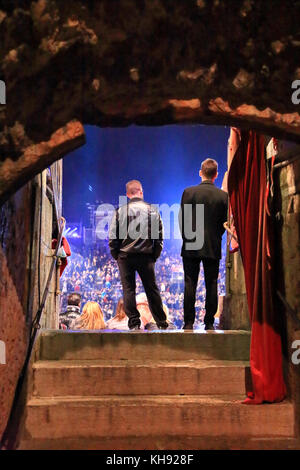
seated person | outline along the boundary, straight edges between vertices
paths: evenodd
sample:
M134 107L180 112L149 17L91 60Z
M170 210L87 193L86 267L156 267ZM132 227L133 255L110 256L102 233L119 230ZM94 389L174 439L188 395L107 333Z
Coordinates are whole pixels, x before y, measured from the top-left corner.
M136 298L137 308L139 311L141 319L141 328L147 330L157 330L157 326L154 320L149 307L147 297L145 293L140 293ZM166 315L167 323L168 321L169 326L168 330L176 329L176 326L170 321L169 314L169 310L167 305L163 304L163 309Z
M59 318L59 328L62 329L68 329L70 328L70 324L76 320L80 315L81 295L78 293L74 292L68 296L67 303L67 308L65 312L60 313Z
M106 327L102 310L100 306L97 302L92 301L88 301L84 306L81 316L79 317L71 323L70 328L74 330L98 330L105 329Z
M128 318L124 310L124 307L123 298L120 298L117 305L116 312L115 316L109 320L108 320L107 324L107 328L110 329L125 330L129 330L128 323Z
M141 329L146 329L148 330L153 329L157 329L157 326L152 316L151 312L149 308L148 301L145 293L142 293L136 296L136 302L137 308L140 314L141 322ZM128 318L125 313L124 308L123 299L121 298L118 303L115 316L107 322L107 328L112 329L125 330L129 330L128 323ZM166 314L168 321L168 307L163 304L163 308Z

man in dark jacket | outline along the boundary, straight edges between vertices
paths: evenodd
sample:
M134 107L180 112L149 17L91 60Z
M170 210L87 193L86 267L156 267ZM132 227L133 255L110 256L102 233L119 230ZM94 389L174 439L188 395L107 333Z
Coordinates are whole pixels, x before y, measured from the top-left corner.
M127 182L126 189L127 195L129 202L116 210L111 222L109 238L109 245L112 256L117 260L123 289L124 310L128 317L128 325L130 330L139 330L141 324L140 315L136 305L136 271L140 276L148 301L150 310L157 325L160 329L165 329L169 326L167 322L160 295L156 282L154 269L156 261L161 253L163 245L163 230L162 221L159 213L154 207L143 200L143 191L141 183L135 180Z
M227 193L217 188L214 184L218 174L218 163L212 159L206 159L202 164L199 174L202 179L201 184L185 189L182 196L179 220L183 242L181 254L183 261L185 281L184 302L184 329L193 329L195 318L195 299L201 260L203 264L206 290L205 316L204 321L206 330L214 329L214 316L217 310L218 303L217 282L219 271L219 263L221 256L221 246L222 236L225 230L223 224L227 220L228 200Z
M60 329L70 329L71 324L81 315L80 311L81 299L81 295L77 293L74 292L68 296L67 303L67 308L65 312L59 314L59 323Z

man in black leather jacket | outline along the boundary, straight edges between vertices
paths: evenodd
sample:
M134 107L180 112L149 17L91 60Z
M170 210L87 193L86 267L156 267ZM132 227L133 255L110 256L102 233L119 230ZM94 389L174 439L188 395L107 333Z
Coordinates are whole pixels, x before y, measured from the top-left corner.
M127 183L126 188L127 195L129 202L116 210L111 222L109 238L109 245L112 256L117 260L123 289L124 310L128 317L128 325L130 330L138 330L141 324L140 315L136 305L136 271L139 274L145 290L152 315L158 327L165 330L169 326L167 322L160 295L156 282L154 269L156 261L161 253L163 245L163 227L161 218L158 210L143 200L143 191L141 183L135 179Z
M60 329L70 329L71 325L74 321L75 320L79 318L81 314L80 310L81 300L81 295L78 293L74 292L68 296L67 303L67 308L65 312L60 313L59 317L59 321Z

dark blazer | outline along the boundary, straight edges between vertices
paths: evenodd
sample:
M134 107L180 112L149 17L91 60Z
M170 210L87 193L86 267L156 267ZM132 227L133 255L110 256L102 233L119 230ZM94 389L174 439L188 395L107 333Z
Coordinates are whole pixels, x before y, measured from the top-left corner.
M181 201L181 208L179 216L179 221L183 242L181 256L189 257L221 259L221 244L222 236L225 230L223 224L227 219L228 201L228 197L227 193L219 189L210 181L203 181L201 184L186 188L183 193ZM185 237L184 226L184 220L188 221L184 217L184 205L189 203L192 207L192 220L190 221L194 232L199 233L198 231L204 229L204 243L201 249L194 250L187 249L186 244L194 240L189 240ZM204 204L204 227L199 225L199 220L196 228L196 204Z

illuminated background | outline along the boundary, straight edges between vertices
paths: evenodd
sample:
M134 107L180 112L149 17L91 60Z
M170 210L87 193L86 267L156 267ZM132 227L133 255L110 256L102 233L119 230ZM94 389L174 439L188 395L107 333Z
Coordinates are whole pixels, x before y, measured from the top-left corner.
M183 190L188 186L200 183L199 171L202 161L208 157L216 159L219 164L219 175L215 183L220 188L227 165L227 143L229 135L229 127L182 126L142 127L132 126L127 128L107 129L90 126L85 126L87 143L64 158L63 213L66 218L68 228L80 234L81 238L67 236L73 254L62 278L62 312L66 306L67 295L74 290L82 294L82 304L89 300L95 300L101 305L106 321L114 315L117 302L122 293L117 264L110 255L106 240L96 251L91 244L84 246L84 241L89 238L82 233L91 233L90 216L87 204L93 204L95 208L101 203L117 204L120 195L125 195L125 183L132 179L139 179L143 186L145 200L151 203L172 205L180 202ZM168 306L171 318L178 328L182 327L183 297L183 271L180 253L181 240L174 243L166 242L161 256L156 265L157 282L162 294L163 302ZM203 273L201 271L196 298L196 321L200 326L204 313L205 291ZM219 294L224 296L225 288L225 237L223 237L223 257L220 268L219 287ZM143 292L143 288L137 276L137 293Z
M219 164L219 176L216 182L217 187L221 187L227 160L227 143L229 135L229 128L212 126L189 125L179 126L146 127L131 126L126 128L108 129L91 126L85 126L87 142L84 146L66 156L64 160L63 212L68 222L83 220L81 221L88 224L89 216L86 207L86 203L93 203L97 200L107 203L117 202L119 195L125 195L125 183L131 179L137 179L142 182L145 200L152 203L180 203L181 196L185 187L200 183L198 174L201 162L208 157L215 158Z

